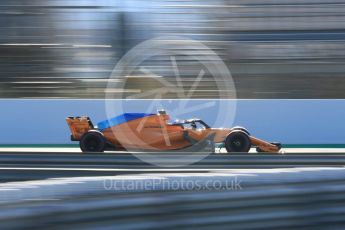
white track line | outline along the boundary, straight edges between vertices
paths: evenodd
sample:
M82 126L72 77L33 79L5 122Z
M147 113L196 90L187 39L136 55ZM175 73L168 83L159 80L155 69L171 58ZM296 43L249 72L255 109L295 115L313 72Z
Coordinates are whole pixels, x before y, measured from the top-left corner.
M76 147L64 148L49 148L38 147L34 148L0 148L0 152L29 152L42 153L47 152L66 153L81 153L80 149ZM281 153L328 153L326 152L333 153L345 153L345 148L285 148L281 150ZM105 153L128 153L125 151L108 151ZM226 153L226 151L224 148L219 152L217 148L215 153ZM250 149L250 153L256 153L255 148Z

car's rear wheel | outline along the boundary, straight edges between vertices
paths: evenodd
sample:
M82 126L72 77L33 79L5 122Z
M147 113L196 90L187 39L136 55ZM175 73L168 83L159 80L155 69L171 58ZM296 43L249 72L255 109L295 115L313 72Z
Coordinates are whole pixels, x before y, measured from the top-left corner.
M228 153L229 152L249 152L249 151L251 147L251 143L249 135L243 131L239 130L234 130L226 137L225 142L225 147Z
M82 151L83 152L102 152L105 150L106 144L106 140L102 133L96 130L90 130L81 137L80 142L80 148Z

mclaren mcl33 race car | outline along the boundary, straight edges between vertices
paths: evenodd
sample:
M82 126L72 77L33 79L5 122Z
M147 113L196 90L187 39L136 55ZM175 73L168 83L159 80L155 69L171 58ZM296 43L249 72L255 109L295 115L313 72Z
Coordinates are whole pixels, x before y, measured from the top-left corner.
M244 127L222 128L212 128L200 119L193 119L169 123L170 117L165 111L160 111L156 114L136 113L125 113L119 116L98 123L97 128L93 125L89 117L70 117L66 118L67 123L71 131L71 141L79 141L82 152L102 152L106 150L162 151L168 151L172 150L179 151L196 151L203 150L215 152L215 145L225 147L227 152L249 152L251 147L256 147L257 152L279 152L281 147L280 143L270 143L250 135L250 133Z

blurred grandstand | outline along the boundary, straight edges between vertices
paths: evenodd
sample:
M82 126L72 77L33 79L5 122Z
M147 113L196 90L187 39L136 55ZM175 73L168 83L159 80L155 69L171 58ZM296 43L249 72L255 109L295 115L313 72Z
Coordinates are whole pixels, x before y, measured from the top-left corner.
M148 39L164 35L174 35L183 36L200 41L215 51L228 66L234 79L238 98L345 98L344 60L345 56L345 4L343 0L205 0L187 1L153 0L149 1L133 0L76 0L72 1L62 0L2 0L0 7L1 26L0 41L0 98L104 98L108 79L114 66L125 53L137 44ZM193 69L194 64L182 59L177 59L183 84L189 88L189 80L196 76L185 70L189 67ZM208 80L196 87L194 97L215 97L210 91L217 90ZM145 84L134 78L125 86L135 92L151 84L149 79L144 80ZM167 64L156 63L160 67L155 73L169 79L172 74Z

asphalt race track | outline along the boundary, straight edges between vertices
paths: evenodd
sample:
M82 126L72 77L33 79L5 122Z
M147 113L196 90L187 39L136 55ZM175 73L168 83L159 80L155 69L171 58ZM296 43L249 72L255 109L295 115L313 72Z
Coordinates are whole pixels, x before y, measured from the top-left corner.
M221 153L209 155L197 163L175 168L173 163L167 167L161 167L154 165L166 160L183 161L185 153L152 153L156 162L146 163L130 153L122 152L112 152L88 154L81 153L77 148L72 151L65 149L41 149L0 149L0 225L0 229L115 229L155 229L216 229L229 229L229 226L236 229L316 229L327 229L331 226L338 229L344 229L345 199L345 153L343 149L310 149L295 151L288 150L283 154L227 154Z
M150 153L154 156L158 156L158 158L150 159L150 163L144 162L128 152L114 152L86 154L77 151L67 152L49 151L51 152L34 151L16 152L12 151L0 151L0 180L4 182L7 181L16 181L63 177L94 176L107 176L129 174L152 173L184 173L189 172L202 173L206 173L211 170L232 169L288 168L297 167L320 167L345 166L345 154L338 149L314 152L305 151L305 153L297 152L295 153L291 152L283 154L259 154L255 153L243 154L225 154L221 153L209 155L200 161L191 165L175 167L175 163L183 163L185 153ZM157 166L163 161L167 167L161 167ZM195 157L199 153L194 153Z

